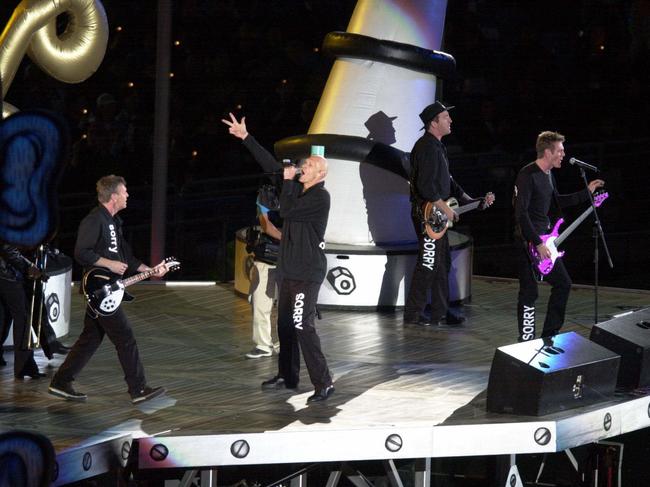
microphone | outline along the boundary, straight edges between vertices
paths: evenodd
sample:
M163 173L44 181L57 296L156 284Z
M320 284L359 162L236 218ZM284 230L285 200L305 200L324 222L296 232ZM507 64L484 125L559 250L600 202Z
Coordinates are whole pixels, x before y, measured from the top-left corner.
M600 172L598 168L597 167L572 157L572 158L569 159L569 163L576 166L596 172Z
M262 174L267 175L283 175L284 171L284 169L281 169L276 171L270 172L265 172ZM301 167L297 167L296 170L296 176L300 176L302 174L302 170Z
M283 169L287 167L288 166L292 166L296 168L296 171L295 176L300 176L302 173L302 169L290 160L291 159L282 159ZM280 172L283 173L283 171Z

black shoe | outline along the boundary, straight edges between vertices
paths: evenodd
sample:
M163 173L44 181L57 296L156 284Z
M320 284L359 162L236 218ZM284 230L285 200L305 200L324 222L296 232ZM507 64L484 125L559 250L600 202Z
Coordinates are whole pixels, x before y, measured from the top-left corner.
M141 390L132 396L132 404L138 404L144 402L159 396L165 393L167 391L162 387L157 387L153 388L146 386Z
M324 401L335 392L335 387L331 384L321 389L317 389L314 394L307 399L307 403Z
M49 384L48 392L53 395L72 401L86 401L88 395L75 391L70 382L66 383L59 383L54 380Z
M57 340L50 346L50 350L51 352L56 354L63 355L67 354L71 349L71 347L65 345L59 341Z
M14 375L15 379L19 380L23 380L27 377L29 377L34 380L37 380L41 378L46 377L46 373L41 373L38 369L28 372L24 372L17 374Z
M263 382L262 383L262 389L275 389L284 387L288 389L296 389L298 384L290 384L285 381L284 377L280 376L281 375L277 375L272 378Z
M404 325L410 325L429 326L432 324L430 319L424 315L413 316L405 315L403 321Z
M455 315L452 313L448 312L445 318L441 319L438 324L440 325L455 326L459 326L467 320L464 316Z

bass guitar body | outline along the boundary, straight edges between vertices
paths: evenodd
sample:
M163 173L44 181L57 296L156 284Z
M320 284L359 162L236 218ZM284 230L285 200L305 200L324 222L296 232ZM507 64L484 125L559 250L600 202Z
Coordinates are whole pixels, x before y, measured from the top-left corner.
M594 193L593 198L594 206L588 208L565 230L559 235L559 228L564 222L563 218L558 219L553 228L550 234L540 235L543 244L549 249L551 256L543 259L538 252L536 247L531 241L528 246L529 253L533 260L534 264L541 275L544 276L548 275L554 267L556 260L564 255L565 251L559 251L558 248L562 243L592 212L594 208L600 207L609 195L606 191L601 190Z
M556 223L551 233L540 236L543 244L549 249L551 256L547 258L541 258L534 244L529 243L529 251L536 264L538 271L544 276L549 274L552 270L555 264L556 260L564 255L564 251L558 251L555 243L559 235L559 228L565 220L561 218Z

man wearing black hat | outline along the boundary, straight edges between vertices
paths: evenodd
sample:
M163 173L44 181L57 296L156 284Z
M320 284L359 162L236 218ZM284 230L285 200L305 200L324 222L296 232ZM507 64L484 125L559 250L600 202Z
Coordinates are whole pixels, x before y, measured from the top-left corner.
M464 321L464 317L458 317L448 313L448 273L451 262L449 244L446 232L438 239L430 238L425 231L423 223L423 206L430 201L452 222L458 221L458 215L445 201L453 195L461 204L473 201L456 182L450 174L446 148L440 140L450 133L452 120L448 111L454 107L447 107L437 101L424 109L419 115L424 125L425 133L415 144L410 155L411 172L410 172L412 216L419 243L418 256L404 310L404 323L421 325L440 324L457 325ZM431 316L427 317L422 314L427 301L427 292L431 288ZM487 194L484 206L489 206L494 200L493 195Z

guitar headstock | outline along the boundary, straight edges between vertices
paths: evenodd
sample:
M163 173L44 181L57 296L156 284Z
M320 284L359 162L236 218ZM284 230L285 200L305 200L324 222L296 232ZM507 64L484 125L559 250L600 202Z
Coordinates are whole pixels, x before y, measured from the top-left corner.
M166 258L165 258L162 264L166 268L167 272L172 272L177 270L180 269L181 265L180 261L178 261L175 257L171 256Z
M480 198L479 197L480 202L479 206L479 210L484 210L491 206L495 200L495 194L491 192L487 192L485 196Z
M598 190L593 194L594 206L599 207L608 197L609 196L607 192L603 190Z

